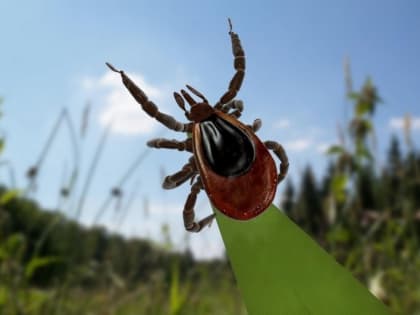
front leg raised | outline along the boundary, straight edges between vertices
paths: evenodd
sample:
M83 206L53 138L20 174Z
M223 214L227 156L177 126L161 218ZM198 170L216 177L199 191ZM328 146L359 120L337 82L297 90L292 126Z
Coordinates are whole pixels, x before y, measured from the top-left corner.
M223 105L229 102L234 99L242 84L245 74L245 54L243 49L238 35L232 31L232 24L230 19L228 19L230 29L229 34L231 38L232 50L234 57L234 68L236 71L234 75L229 84L228 90L220 99L215 106L216 109L221 109Z
M139 88L122 70L118 70L113 66L109 63L105 63L111 70L120 74L122 78L123 83L129 91L130 93L141 106L144 111L150 116L154 118L160 122L168 128L176 131L187 132L190 126L177 121L176 119L171 116L166 114L159 111L157 106L151 101L148 98L144 91Z

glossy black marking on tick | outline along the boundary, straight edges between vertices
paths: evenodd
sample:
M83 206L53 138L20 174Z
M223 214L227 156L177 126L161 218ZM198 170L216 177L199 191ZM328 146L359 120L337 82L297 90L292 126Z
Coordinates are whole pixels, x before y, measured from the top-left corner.
M238 176L247 172L251 166L255 158L255 149L253 143L245 133L230 123L216 115L213 115L200 123L200 127L204 154L209 165L216 174L226 177Z

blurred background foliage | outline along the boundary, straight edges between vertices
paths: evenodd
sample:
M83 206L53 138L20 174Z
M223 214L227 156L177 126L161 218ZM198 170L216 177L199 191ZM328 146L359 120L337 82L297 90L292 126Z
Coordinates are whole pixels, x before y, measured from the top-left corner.
M34 187L39 169L61 122L67 123L72 137L77 137L72 123L63 110L37 164L28 170L28 189L19 192L11 183L3 183L0 196L0 314L229 314L246 314L227 259L196 261L188 248L183 252L173 251L168 225L161 228L166 240L162 245L149 240L127 239L99 227L85 228L57 211L46 211L28 196L28 191ZM412 146L409 114L405 119L405 144L401 144L396 136L390 139L388 154L384 163L379 164L375 151L375 129L373 118L376 111L380 109L381 99L372 80L368 78L358 91L353 91L351 79L347 74L348 105L352 107L353 113L346 126L338 129L338 142L327 150L328 167L322 179L316 178L310 164L305 168L297 188L290 179L286 181L284 194L279 205L294 221L348 269L396 314L420 314L420 153ZM60 200L71 198L78 177L76 168L60 190ZM106 132L98 145L97 155L92 160L92 175L106 137ZM112 200L121 198L120 186L116 186L104 206ZM75 213L82 212L83 194ZM89 186L89 178L83 187L86 194ZM0 167L8 167L9 163L3 160ZM0 151L4 146L4 139L0 140ZM76 145L73 154L78 155Z

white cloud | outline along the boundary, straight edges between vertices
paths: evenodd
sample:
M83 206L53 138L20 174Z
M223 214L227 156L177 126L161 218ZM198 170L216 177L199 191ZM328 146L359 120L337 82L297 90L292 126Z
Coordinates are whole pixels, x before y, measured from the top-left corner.
M414 117L407 116L405 117L397 117L391 118L391 120L389 122L389 126L393 129L404 129L407 122L407 117L408 117L409 121L412 130L420 130L420 117Z
M289 120L287 119L283 119L276 121L273 125L274 128L280 129L284 129L290 127L291 124Z
M293 151L300 152L305 150L312 146L313 142L311 139L305 138L299 138L301 139L296 139L285 143L284 145L285 149L289 151Z
M109 71L99 78L84 78L81 83L83 88L91 93L98 92L101 97L105 107L100 114L99 120L102 125L107 125L112 122L111 132L128 135L150 133L156 127L158 123L144 112L122 83L120 75L113 72ZM128 75L148 96L152 100L157 104L161 102L165 93L161 88L149 84L142 75L129 73Z

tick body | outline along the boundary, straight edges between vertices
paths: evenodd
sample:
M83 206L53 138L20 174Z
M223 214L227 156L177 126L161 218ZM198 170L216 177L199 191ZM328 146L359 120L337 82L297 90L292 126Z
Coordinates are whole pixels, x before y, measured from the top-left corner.
M287 173L289 165L288 159L285 151L279 143L272 141L262 142L255 134L261 125L261 121L257 118L252 125L247 125L239 121L243 108L243 102L235 99L243 81L245 72L245 55L237 34L232 31L232 25L229 19L230 30L229 34L231 38L235 72L227 90L215 105L211 106L203 94L187 84L187 89L201 100L197 102L185 89L174 93L174 98L179 107L184 111L189 123L181 123L170 116L159 111L157 107L135 83L122 71L118 70L108 63L110 69L121 74L123 83L145 112L172 130L192 134L189 138L183 141L159 138L148 141L149 147L173 149L191 152L193 155L181 170L165 178L162 188L171 189L191 180L191 191L186 200L183 211L184 225L187 231L198 232L211 223L215 215L213 214L197 222L194 218L194 208L197 196L201 189L205 190L212 204L223 213L232 218L240 220L248 220L263 212L271 203L275 195L277 185L283 180ZM272 150L280 160L280 169L278 173L273 159L268 150ZM189 104L190 110L186 110L185 101Z
M245 220L255 217L267 208L271 203L275 195L277 183L277 173L275 164L268 150L251 129L234 118L222 112L216 112L210 120L193 125L193 150L202 182L209 198L214 206L226 215L239 220Z

